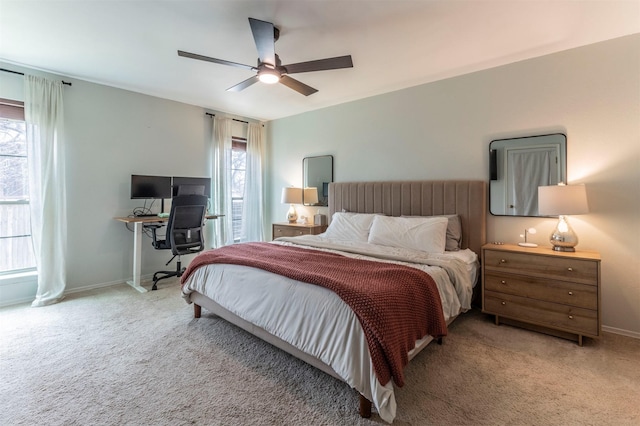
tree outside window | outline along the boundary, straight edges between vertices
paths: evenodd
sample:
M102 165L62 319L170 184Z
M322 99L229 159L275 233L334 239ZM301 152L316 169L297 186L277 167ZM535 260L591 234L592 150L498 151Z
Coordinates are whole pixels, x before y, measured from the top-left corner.
M34 269L36 265L31 236L29 206L29 188L26 135L26 126L24 120L24 111L21 104L9 101L0 100L0 229L0 273Z
M246 170L246 139L242 138L232 137L232 164L231 168L232 186L232 216L233 234L234 242L239 242L241 238L242 226L242 217Z

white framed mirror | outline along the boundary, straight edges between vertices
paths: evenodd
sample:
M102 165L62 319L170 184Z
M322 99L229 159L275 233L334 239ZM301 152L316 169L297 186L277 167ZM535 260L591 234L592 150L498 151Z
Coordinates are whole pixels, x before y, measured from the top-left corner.
M333 156L329 155L323 155L325 156L307 157L303 158L303 188L316 188L317 192L317 202L315 199L309 200L305 200L303 195L303 205L328 206L328 184L333 181Z
M556 185L561 182L566 183L566 157L566 135L560 133L544 135L494 140L490 143L490 182L489 189L491 214L501 216L514 216L539 217L538 210L537 190L538 186Z

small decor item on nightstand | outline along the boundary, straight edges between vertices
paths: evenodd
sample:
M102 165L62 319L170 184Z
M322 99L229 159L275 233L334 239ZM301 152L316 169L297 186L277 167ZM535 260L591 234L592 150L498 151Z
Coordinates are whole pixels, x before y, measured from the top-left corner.
M546 186L538 187L538 194L539 214L547 216L559 216L558 224L550 237L550 241L554 251L575 252L575 247L578 242L578 237L570 226L566 215L575 215L589 213L586 191L584 184L578 185L568 185L560 184L556 186Z
M286 187L282 189L281 202L291 204L287 214L287 219L289 223L295 223L297 219L297 213L294 207L294 204L302 204L302 188L290 187Z
M314 215L314 225L319 225L323 226L327 225L327 219L326 215L320 214L319 213Z
M536 231L537 232L535 228L527 228L526 230L525 228L525 233L520 235L521 239L522 237L524 238L524 242L519 242L518 245L524 247L535 247L539 246L537 244L528 242L527 239L528 234L536 234Z

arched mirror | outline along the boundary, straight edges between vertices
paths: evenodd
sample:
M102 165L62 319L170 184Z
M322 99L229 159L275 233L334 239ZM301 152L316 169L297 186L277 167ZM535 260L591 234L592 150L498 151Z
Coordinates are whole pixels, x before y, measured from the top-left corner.
M333 181L333 156L329 155L324 156L308 157L303 158L303 185L305 189L303 196L303 205L328 206L328 184ZM315 196L317 190L317 201ZM312 191L308 191L309 187Z
M557 185L560 181L566 183L566 134L555 134L495 140L490 143L490 184L489 188L490 198L490 212L494 215L539 217L538 210L537 187L542 186Z

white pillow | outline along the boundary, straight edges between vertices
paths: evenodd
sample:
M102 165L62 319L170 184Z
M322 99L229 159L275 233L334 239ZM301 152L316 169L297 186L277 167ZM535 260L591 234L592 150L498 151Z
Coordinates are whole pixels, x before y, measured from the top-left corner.
M367 242L370 230L375 214L365 214L353 213L337 212L333 214L330 224L325 232L324 236L329 239L354 241Z
M447 217L417 217L413 218L401 217L376 216L373 221L369 235L368 242L373 244L410 249L433 253L444 253L446 242L446 232L448 221Z
M456 251L460 250L461 240L462 234L460 216L453 214L455 215L437 215L448 218L448 223L446 233L446 238L445 251ZM427 217L434 217L432 216L401 216L404 217L410 218Z

